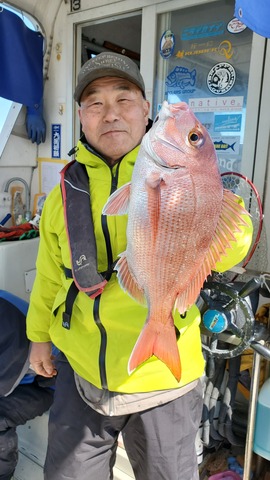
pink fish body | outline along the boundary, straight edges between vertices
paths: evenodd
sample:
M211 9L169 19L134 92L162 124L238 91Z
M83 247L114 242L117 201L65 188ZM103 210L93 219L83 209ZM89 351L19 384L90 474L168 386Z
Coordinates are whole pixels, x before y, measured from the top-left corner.
M158 119L143 139L133 172L132 181L119 189L110 197L102 213L109 215L123 214L128 212L127 243L126 251L121 254L116 266L117 274L121 287L140 303L147 303L148 313L145 325L136 343L131 355L128 368L130 373L142 363L154 355L166 364L179 382L181 377L181 364L172 313L176 307L182 315L196 301L204 281L234 239L234 234L239 228L239 218L245 211L237 202L236 197L230 192L223 189L214 146L208 133L185 103L171 104L164 102Z

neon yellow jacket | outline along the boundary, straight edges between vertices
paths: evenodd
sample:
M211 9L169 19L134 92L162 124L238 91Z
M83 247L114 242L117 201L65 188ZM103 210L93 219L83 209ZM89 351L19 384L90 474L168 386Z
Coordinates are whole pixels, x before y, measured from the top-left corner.
M63 205L60 186L56 186L50 193L45 202L40 225L40 244L37 261L37 273L31 296L27 319L27 336L34 342L52 341L66 356L72 367L78 374L97 387L117 392L132 393L179 388L200 377L204 369L204 361L201 349L200 330L200 313L196 306L191 307L183 319L177 311L174 316L176 326L181 333L178 342L182 368L182 377L179 384L166 365L153 356L130 375L127 370L128 359L146 320L147 310L136 302L121 289L114 273L100 296L93 300L82 292L78 293L73 307L70 331L62 327L62 318L67 292L72 280L65 276L63 267L71 269L71 262L67 236L65 231ZM80 141L76 155L77 161L85 164L90 181L90 191L92 211L97 248L98 271L107 271L107 250L101 222L103 206L110 194L113 179L118 168L118 187L130 181L139 146L124 157L118 166L114 166L112 170L103 160L89 151ZM246 218L250 226L241 228L235 247L228 250L228 254L217 268L223 272L236 264L246 255L251 241L252 229L250 218ZM126 230L127 216L107 216L112 252L114 260L126 249Z

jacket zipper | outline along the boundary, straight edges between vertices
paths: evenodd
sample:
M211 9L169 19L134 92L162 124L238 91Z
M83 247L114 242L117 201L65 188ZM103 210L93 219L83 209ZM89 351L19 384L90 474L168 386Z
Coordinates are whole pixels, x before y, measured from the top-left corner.
M95 298L94 302L93 311L95 322L98 327L100 331L101 339L99 358L100 377L101 383L102 388L107 390L108 388L106 369L106 362L105 364L107 341L107 333L104 327L100 318L100 313L99 309L101 297L102 293ZM111 245L110 238L107 221L107 217L104 215L101 216L102 228L106 244L107 258L108 267L107 271L106 280L108 281L112 275L112 271L111 266L113 263L113 258ZM111 169L112 178L110 194L111 194L117 189L120 161L117 165L115 175Z

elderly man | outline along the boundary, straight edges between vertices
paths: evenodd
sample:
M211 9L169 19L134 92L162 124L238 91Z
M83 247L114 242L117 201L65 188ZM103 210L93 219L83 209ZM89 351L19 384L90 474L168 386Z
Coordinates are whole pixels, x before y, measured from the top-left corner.
M113 270L115 260L126 247L126 216L110 217L102 215L102 209L111 193L130 180L142 138L151 123L148 118L149 104L145 97L145 85L137 65L127 57L113 53L102 53L87 62L80 71L74 97L79 105L79 113L83 134L75 148L76 160L67 165L62 173L61 190L58 185L46 199L40 226L40 247L37 262L37 273L31 297L27 323L28 335L32 342L31 362L37 373L50 377L58 373L55 400L50 412L49 429L49 441L45 466L45 480L90 479L106 480L112 479L119 433L122 432L125 447L137 480L198 480L198 472L195 445L195 436L201 419L202 391L199 379L204 369L199 327L200 313L195 305L183 316L178 315L180 334L178 341L184 372L179 383L159 359L153 356L132 373L128 375L128 360L145 321L145 309L123 291ZM237 244L226 258L228 268L239 261L239 248ZM51 340L61 351L55 366L51 360ZM245 235L248 228L241 226L241 236Z

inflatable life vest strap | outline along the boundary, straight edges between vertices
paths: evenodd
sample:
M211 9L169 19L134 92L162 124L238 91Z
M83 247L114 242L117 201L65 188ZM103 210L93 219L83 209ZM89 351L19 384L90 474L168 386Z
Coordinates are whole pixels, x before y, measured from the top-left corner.
M63 313L62 322L62 326L67 329L69 330L70 328L71 319L73 306L74 303L79 290L76 285L74 281L73 281L70 286L67 295L65 305L65 310ZM107 272L102 272L102 275L107 278L109 278L113 272L116 261L115 261L111 267ZM65 267L64 266L64 271L67 279L68 278L73 278L72 275L72 270ZM92 293L91 297L95 297L100 294L102 293L103 289L98 289L97 291Z
M97 253L91 207L90 203L89 180L85 166L76 161L72 161L65 166L61 172L61 188L64 207L65 226L68 238L71 259L72 275L74 281L79 291L87 293L90 297L94 297L103 290L107 281L97 270Z
M90 201L89 180L85 166L73 160L64 167L61 172L61 188L64 210L65 225L68 239L72 269L65 269L66 278L74 278L67 293L65 309L63 316L62 326L69 330L73 306L74 302L79 291L83 291L92 298L101 294L107 282L106 277L97 271L97 252Z

